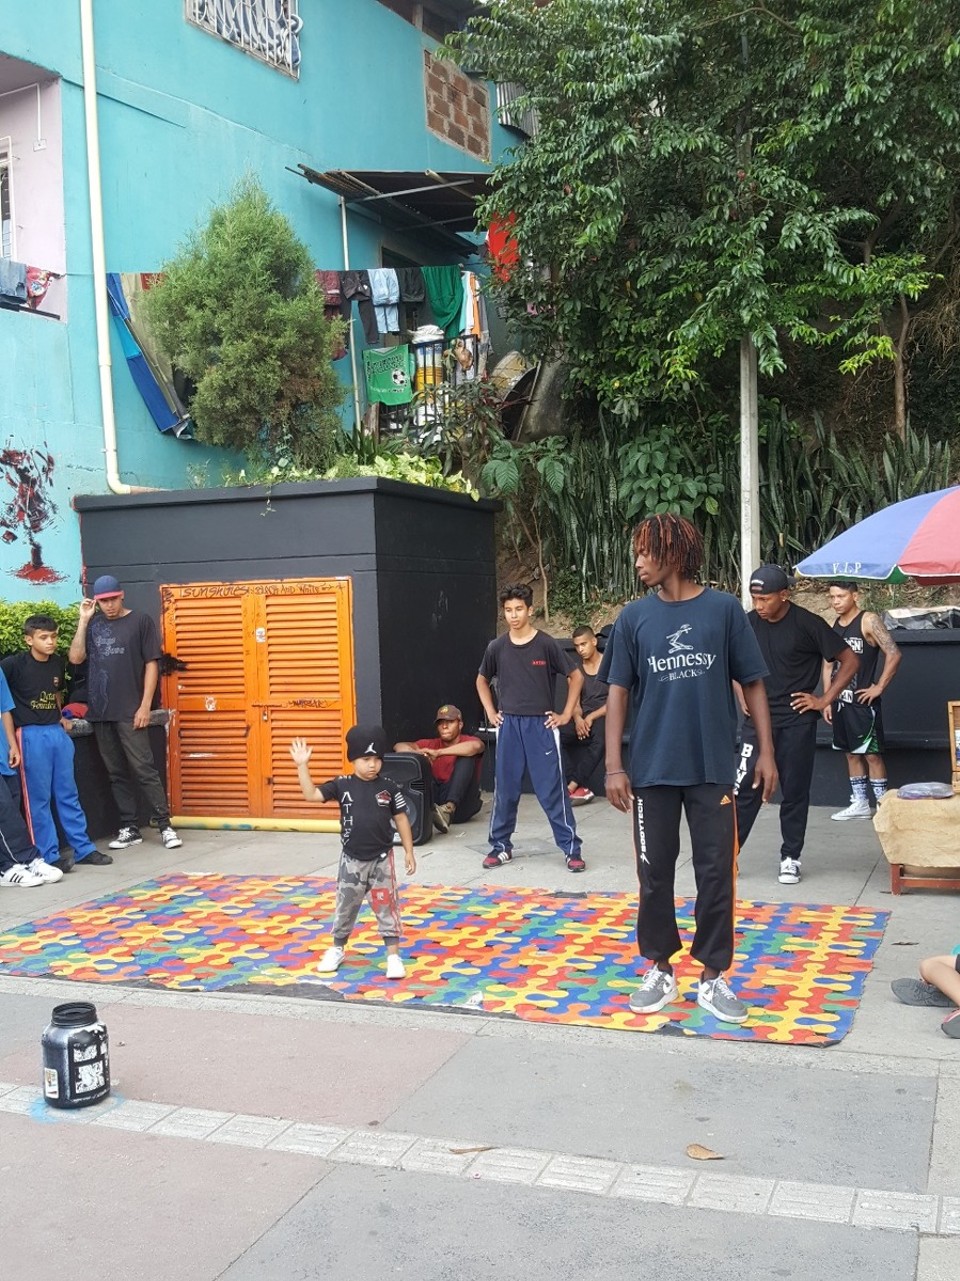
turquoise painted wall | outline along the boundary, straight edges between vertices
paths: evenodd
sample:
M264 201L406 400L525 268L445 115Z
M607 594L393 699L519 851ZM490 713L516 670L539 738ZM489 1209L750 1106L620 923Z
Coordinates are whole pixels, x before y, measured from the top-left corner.
M426 130L422 51L435 43L374 0L301 0L301 74L296 80L185 22L183 0L94 0L107 270L154 271L245 175L254 173L309 247L318 267L342 268L340 213L335 197L288 171L301 162L313 168L478 170L485 166ZM0 310L0 435L8 452L47 454L54 460L48 480L35 454L0 476L0 598L53 599L63 603L79 598L79 525L70 505L73 494L106 492L92 287L78 0L44 0L42 22L36 6L5 4L0 51L62 76L63 175L67 257L68 322ZM138 396L114 335L111 342L121 478L130 484L178 489L205 475L212 485L238 460L220 451L158 433ZM452 260L434 245L400 235L365 218L350 218L351 266L376 266L383 244L420 262ZM32 508L35 528L29 533L15 517L33 473L40 477ZM492 124L494 156L513 143L511 134ZM45 569L25 577L33 556ZM349 361L340 361L341 376L349 379Z

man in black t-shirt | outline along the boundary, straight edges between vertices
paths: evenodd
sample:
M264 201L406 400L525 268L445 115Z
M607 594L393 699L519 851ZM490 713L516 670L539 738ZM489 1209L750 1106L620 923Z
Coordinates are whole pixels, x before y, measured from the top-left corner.
M856 670L857 659L836 632L820 617L788 600L793 580L776 565L761 565L750 578L750 590L754 607L748 616L769 673L764 680L771 717L775 758L781 789L780 821L782 840L778 880L782 884L798 884L801 878L801 859L808 814L819 714L848 683ZM741 752L736 781L738 838L742 849L760 809L761 797L752 785L757 753L756 734L748 715L744 722ZM815 694L824 661L836 662L834 679L821 696Z
M591 627L583 625L574 630L572 640L579 659L579 667L583 677L583 684L572 722L562 728L560 733L566 768L567 789L573 806L590 803L594 796L588 785L604 757L605 743L603 719L606 715L608 685L597 676L602 658L598 648L597 636Z
M179 848L183 843L171 825L167 793L155 766L148 733L152 704L159 677L160 640L156 626L150 616L125 608L123 588L113 575L101 575L93 584L93 598L81 601L78 624L68 655L70 663L81 664L88 658L88 713L120 815L120 827L117 837L108 844L111 849L125 849L142 842L134 782L144 794L166 849Z

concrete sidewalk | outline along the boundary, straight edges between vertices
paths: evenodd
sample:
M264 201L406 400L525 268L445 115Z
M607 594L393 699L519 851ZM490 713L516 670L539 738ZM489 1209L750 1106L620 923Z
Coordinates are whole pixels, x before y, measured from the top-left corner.
M887 867L869 822L831 823L828 810L812 811L801 885L783 888L776 882L777 814L763 812L741 857L740 898L863 905L893 912L851 1034L830 1049L650 1036L426 1011L234 994L207 995L0 977L0 1167L4 1175L3 1257L11 1275L39 1279L66 1265L74 1278L206 1281L213 1278L545 1278L572 1269L585 1278L664 1277L708 1269L712 1279L876 1277L938 1281L960 1275L960 1187L954 1160L960 1138L960 1046L940 1033L938 1011L902 1007L889 993L889 979L914 972L920 956L956 945L956 899L947 894L889 895ZM340 843L332 835L185 832L181 851L164 852L154 834L109 867L80 870L54 886L0 894L2 928L174 871L334 875ZM628 820L600 800L578 811L588 871L568 874L533 798L524 798L515 861L491 873L482 870L483 817L418 850L419 882L629 890L635 882ZM110 1027L114 1098L71 1117L51 1112L38 1099L39 1037L53 1003L83 996L94 1000ZM721 1153L724 1160L697 1164L684 1152L695 1141ZM677 893L693 893L693 879L685 843Z

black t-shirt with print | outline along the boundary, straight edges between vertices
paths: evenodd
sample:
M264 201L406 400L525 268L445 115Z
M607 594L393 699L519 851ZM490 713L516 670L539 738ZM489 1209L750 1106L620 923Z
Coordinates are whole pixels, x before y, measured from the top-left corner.
M499 709L504 715L543 716L554 709L556 675L568 676L574 665L554 638L539 630L527 641L516 645L506 632L488 645L478 672L488 681L497 678L497 700Z
M0 664L5 675L15 704L13 715L16 726L58 724L60 719L58 697L63 695L65 683L65 669L63 659L55 653L45 661L37 661L28 649L19 653L4 658Z
M343 852L350 857L362 861L370 861L382 858L392 847L394 830L391 815L408 812L408 806L398 785L391 779L381 775L372 780L364 780L353 774L339 776L320 785L318 789L324 801L338 801L341 818L341 839Z
M146 663L159 660L161 649L158 630L152 618L138 611L131 611L112 621L101 613L94 615L88 626L86 645L88 664L88 718L92 721L132 721L143 699L144 671Z
M781 728L797 723L801 716L811 717L814 713L796 713L790 705L790 695L800 692L813 693L822 677L822 661L835 659L845 645L843 640L826 621L804 608L791 603L785 615L775 623L763 620L752 610L747 616L755 634L770 675L764 678L773 727Z

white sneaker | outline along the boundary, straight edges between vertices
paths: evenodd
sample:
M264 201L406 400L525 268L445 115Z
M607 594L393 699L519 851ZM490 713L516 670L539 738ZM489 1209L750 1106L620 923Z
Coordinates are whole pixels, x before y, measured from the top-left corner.
M658 1011L678 996L678 987L674 974L653 966L647 972L637 990L630 997L628 1003L630 1010L639 1014L650 1014Z
M160 835L163 846L167 849L176 849L182 847L183 842L172 827L168 825L160 830Z
M318 972L323 973L335 973L339 968L344 958L345 950L342 946L333 945L326 950L317 967Z
M798 884L801 879L801 865L799 860L787 858L781 860L779 869L778 880L780 884L791 885Z
M845 808L830 815L833 820L843 821L858 818L871 818L871 808L868 802L863 802L856 800L851 800L851 803Z
M63 878L63 873L61 869L53 865L46 862L42 857L34 858L31 863L27 865L29 870L43 881L51 883L57 882Z
M387 956L385 968L386 977L390 980L398 980L405 978L405 967L401 957L397 954L392 954Z
M17 863L0 874L0 886L19 887L28 887L35 886L45 883L45 879L32 871L29 865Z

